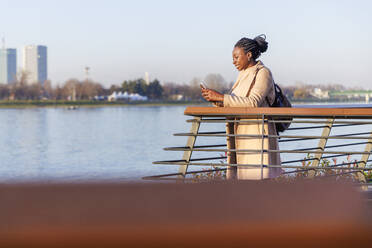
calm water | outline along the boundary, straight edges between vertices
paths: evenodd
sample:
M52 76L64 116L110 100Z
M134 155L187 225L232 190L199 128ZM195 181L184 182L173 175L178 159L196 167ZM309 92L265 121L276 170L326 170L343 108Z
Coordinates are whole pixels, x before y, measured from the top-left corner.
M0 148L0 182L47 181L124 180L138 180L144 176L176 172L177 168L171 165L164 166L158 165L152 165L152 161L181 158L183 153L162 151L162 147L173 146L184 146L186 142L186 137L173 137L173 133L189 131L190 125L184 121L189 118L182 115L186 106L162 106L160 107L122 107L82 108L75 110L69 110L62 108L6 109L0 109ZM199 139L198 144L224 144L224 138ZM223 130L223 125L212 125L207 128L202 126L201 131ZM280 145L282 149L306 146L297 142L297 144L284 143ZM285 159L295 159L300 155L288 155ZM307 147L316 146L316 142L309 142ZM223 154L213 154L218 156Z
M188 126L183 115L184 107L127 107L83 108L75 110L69 110L62 108L6 109L0 109L0 148L0 181L24 181L41 180L45 181L56 180L99 180L112 179L119 180L138 179L143 176L177 171L173 166L153 166L151 161L164 159L170 157L179 158L178 154L169 154L161 150L165 146L185 143L185 138L173 137L172 133L183 131Z

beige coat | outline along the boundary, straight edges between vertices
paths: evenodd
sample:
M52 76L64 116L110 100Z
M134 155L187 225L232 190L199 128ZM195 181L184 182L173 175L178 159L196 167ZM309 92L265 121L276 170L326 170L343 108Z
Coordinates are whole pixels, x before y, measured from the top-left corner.
M223 103L225 107L270 107L268 102L273 103L275 96L272 74L269 69L265 67L260 60L255 66L250 67L245 70L240 72L237 80L232 89L231 95L224 95L224 101ZM261 156L261 152L255 153L228 153L228 163L249 164L280 165L280 153L265 153ZM239 138L227 137L227 147L230 149L247 149L262 150L262 138ZM262 123L231 123L227 125L227 134L241 134L262 135ZM233 167L228 168L227 179L261 179L261 168L250 168L241 166L237 168ZM272 178L280 175L282 168L264 168L263 173L263 178ZM278 142L276 138L264 138L264 149L269 149L274 150L278 149ZM275 125L272 123L264 123L264 134L276 135ZM254 82L253 87L249 93L250 85Z

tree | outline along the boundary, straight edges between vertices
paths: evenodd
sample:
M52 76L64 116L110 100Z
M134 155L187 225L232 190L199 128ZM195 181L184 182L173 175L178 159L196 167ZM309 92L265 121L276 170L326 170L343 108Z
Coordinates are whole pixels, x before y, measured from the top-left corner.
M47 98L51 99L55 99L55 93L53 89L50 81L48 80L44 82L43 87L43 95Z
M147 87L148 87L145 81L141 78L142 79L132 80L127 80L122 83L122 89L125 93L125 91L129 93L137 93L143 96L147 95Z
M9 98L10 94L10 89L7 85L1 84L0 85L0 99L4 99Z
M97 93L95 93L99 96L106 95L108 94L108 89L105 89L102 84L98 83L95 83L95 88Z
M294 86L284 86L280 85L281 88L284 95L285 95L289 98L292 99L290 98L294 98L294 92L296 89L296 87Z
M296 89L293 94L294 99L304 99L310 96L309 95L309 94L305 88L298 88L300 89Z
M148 87L146 83L143 79L138 79L136 82L134 89L134 93L139 93L137 94L144 96L148 94L146 94L147 92L147 87Z
M64 99L73 99L74 97L75 96L77 100L80 99L79 85L79 81L76 79L68 79L70 80L66 81L62 88L62 94Z
M156 79L150 83L147 87L147 92L146 96L147 96L151 99L158 99L162 98L163 90L162 86L161 86L159 81Z
M41 98L42 94L42 88L41 84L37 83L30 85L26 87L26 99L37 100Z
M74 98L73 96L75 93L76 99L77 100L87 100L91 99L97 95L110 94L115 91L119 91L120 88L114 85L111 86L109 90L105 90L101 84L88 80L86 80L82 82L76 79L71 79L66 82L62 88L62 95L64 99L70 98Z
M126 80L122 83L122 90L125 92L130 92L130 85L129 87L130 83L130 82Z
M229 90L227 84L227 83L223 77L219 74L208 74L205 78L205 82L209 88L213 89L222 93L224 93L228 91Z
M92 81L87 80L85 81L80 83L81 91L81 99L86 99L84 100L91 99L95 96L99 95L100 91L101 93L101 88L103 88L101 85Z
M64 93L63 88L58 85L57 85L54 91L54 99L57 100L62 100L67 99L64 97Z
M176 88L177 88L175 83L171 82L168 82L163 85L163 97L169 99L170 99L172 95L176 94Z
M189 85L190 87L188 91L189 95L188 97L195 100L199 100L202 99L201 92L200 84L202 80L199 78L195 77L190 81Z
M121 90L121 88L119 86L115 85L111 85L109 89L109 94L112 94L113 92L117 92Z

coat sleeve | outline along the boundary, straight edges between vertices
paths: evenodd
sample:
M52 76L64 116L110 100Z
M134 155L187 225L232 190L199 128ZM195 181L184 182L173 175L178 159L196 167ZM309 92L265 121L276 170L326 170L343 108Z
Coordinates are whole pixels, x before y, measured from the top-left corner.
M271 73L267 68L263 68L258 71L255 83L248 97L234 96L225 94L223 104L224 102L224 107L259 107L263 105L264 101L266 101L266 97L272 92L273 88L273 81Z

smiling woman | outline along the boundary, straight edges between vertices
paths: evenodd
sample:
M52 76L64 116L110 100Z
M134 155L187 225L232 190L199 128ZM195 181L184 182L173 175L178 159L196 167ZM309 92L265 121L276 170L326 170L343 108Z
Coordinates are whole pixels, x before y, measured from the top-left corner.
M270 70L264 66L262 62L257 60L260 55L267 50L268 46L264 34L253 39L243 38L236 43L233 52L233 63L240 72L237 81L233 86L229 94L224 95L216 91L209 89L202 89L202 94L205 99L213 103L218 107L269 107L275 100L274 82ZM280 165L280 157L279 153L254 153L228 152L228 163L233 164L258 165L256 164L271 165ZM233 137L229 136L227 140L228 149L235 149L268 150L278 150L278 143L277 138L255 138ZM266 123L262 126L257 119L257 123L228 123L226 130L227 134L270 135L276 135L276 129L274 123ZM280 175L282 170L279 168L265 168L261 174L261 169L242 167L232 167L228 169L227 176L230 179L254 179L271 178Z

